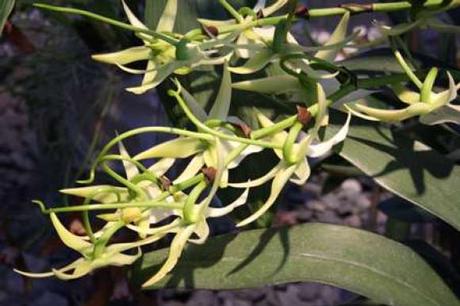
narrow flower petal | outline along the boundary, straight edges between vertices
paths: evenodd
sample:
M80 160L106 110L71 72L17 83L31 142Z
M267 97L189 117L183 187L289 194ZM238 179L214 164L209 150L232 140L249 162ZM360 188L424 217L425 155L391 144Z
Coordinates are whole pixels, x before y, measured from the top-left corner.
M281 170L284 166L284 165L283 161L280 161L277 165L264 175L263 176L256 179L247 181L248 182L236 183L229 183L228 185L229 187L238 188L250 188L259 186L264 184L269 181L274 177L276 176L277 172Z
M214 208L210 207L207 212L207 216L212 218L216 217L220 217L228 214L234 210L234 209L247 203L247 201L249 194L249 188L246 188L245 190L236 200L222 208Z
M134 262L142 256L142 253L140 247L137 247L137 253L133 255L128 255L120 253L112 254L108 255L109 257L107 261L103 266L111 265L114 266L124 266L133 264Z
M134 14L124 0L122 0L122 6L125 13L131 25L132 25L139 28L146 29L148 28L134 15Z
M277 56L273 54L271 50L266 49L261 51L254 56L249 59L243 66L235 67L229 67L229 69L232 73L239 74L249 74L254 73L261 70L273 60L273 59Z
M332 137L328 140L317 144L311 144L309 147L308 156L314 158L319 157L325 154L331 150L335 145L343 141L346 137L348 133L351 119L351 115L349 112L346 122L340 130Z
M350 12L346 12L343 16L340 21L327 43L326 42L325 46L337 44L344 40L346 37L350 16ZM334 61L337 55L341 48L335 48L337 49L324 50L320 51L315 54L315 57L332 62Z
M404 120L414 116L423 115L428 113L432 110L431 106L425 103L415 103L403 109L394 110L380 109L374 108L359 104L353 104L350 108L365 114L366 115L377 119L383 121L391 122Z
M272 15L274 13L279 10L288 3L288 0L278 0L269 6L263 9L262 8L263 15L267 17L268 16Z
M53 269L54 275L58 278L62 280L71 280L80 278L89 273L94 269L91 266L91 262L84 260L82 260L79 264L75 265L75 268L72 273L64 273L67 272L62 269Z
M122 160L122 163L125 171L126 177L129 181L130 180L134 177L139 174L139 171L137 167L131 162L127 160ZM122 142L119 142L118 144L120 155L125 158L131 158L125 147Z
M169 158L162 158L147 169L155 174L155 176L160 177L164 175L173 165L175 161L175 158L171 158L167 157Z
M208 119L218 119L224 121L227 117L229 112L231 100L232 93L231 92L232 87L231 82L232 84L231 75L226 62L223 67L223 72L222 79L218 93L213 105L211 109L209 114Z
M202 18L198 18L197 21L201 24L205 26L213 26L218 28L219 27L223 26L236 24L236 22L234 19L224 20L214 20Z
M144 46L137 46L139 47L134 47L123 50L117 52L101 54L95 54L91 56L93 60L110 64L124 65L135 62L149 59L151 55L151 49Z
M143 94L149 90L153 89L161 83L178 68L183 67L183 65L181 61L175 61L163 65L158 68L157 73L154 80L151 81L153 82L145 82L141 86L131 87L126 89L127 91L138 95Z
M61 240L66 246L83 254L85 250L86 250L92 247L92 244L86 241L81 237L74 234L65 228L58 218L54 212L50 213L50 218L53 225Z
M240 227L244 226L254 221L264 214L274 203L278 197L281 192L283 188L297 168L297 165L288 166L284 165L281 170L277 173L273 180L270 195L266 201L257 211L247 218L238 223L237 226Z
M200 155L195 155L184 170L172 183L177 184L193 177L203 168L204 164L205 164L204 159L202 154L198 154Z
M81 187L75 188L61 189L60 192L64 194L69 195L85 198L90 198L96 201L103 203L107 203L116 202L119 196L121 200L128 198L128 192L126 188L113 186L109 185L97 185L95 186Z
M412 91L403 86L396 85L391 87L393 91L398 97L401 101L407 104L411 104L418 103L421 101L419 93Z
M195 154L203 150L203 145L201 141L197 139L193 138L180 137L175 139L162 143L134 156L133 160L142 160L154 158L186 158Z
M293 176L291 177L289 181L295 184L299 185L303 185L307 181L311 174L311 169L306 158L303 158L298 164Z
M163 278L173 269L181 255L184 248L188 240L195 230L196 225L192 224L185 227L178 232L172 241L167 260L165 262L158 272L154 275L141 286L144 287L148 287L153 285L159 281Z
M208 116L205 110L204 109L193 96L193 95L180 85L180 83L177 83L178 88L180 88L180 93L190 110L196 118L198 118L201 122L205 122L207 120Z
M194 233L195 234L199 237L196 239L189 239L188 241L195 244L202 244L206 241L209 236L210 232L210 229L208 223L207 223L205 218L203 218L203 220L197 223L196 226Z
M278 75L264 78L233 83L232 86L235 89L254 92L265 94L280 94L288 92L297 91L301 90L302 88L297 78L289 75Z
M178 0L167 0L166 6L165 7L161 15L160 19L156 28L156 31L161 32L173 32L174 27L178 10Z

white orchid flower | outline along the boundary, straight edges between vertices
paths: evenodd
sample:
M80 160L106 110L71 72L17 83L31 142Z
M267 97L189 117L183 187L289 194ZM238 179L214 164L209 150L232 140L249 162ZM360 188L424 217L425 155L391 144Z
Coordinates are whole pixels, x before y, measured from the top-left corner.
M250 188L258 186L272 180L270 195L263 205L253 214L239 223L238 226L244 226L254 221L267 211L275 202L282 190L285 184L289 181L299 185L304 184L310 175L310 168L308 162L307 157L318 157L324 155L336 144L344 140L348 132L351 115L349 115L345 124L338 133L328 140L323 142L317 142L318 134L319 129L327 118L327 101L322 87L318 82L317 87L318 106L314 126L309 130L307 134L302 135L301 131L303 124L299 121L292 127L289 132L282 131L266 138L271 142L280 144L283 148L282 150L275 149L275 154L280 158L280 162L271 170L263 176L257 179L242 183L229 183L229 187L240 188ZM268 127L274 125L271 120L259 112L257 116L262 127ZM299 142L296 142L298 136L304 136Z
M215 141L208 142L200 139L188 137L180 137L155 146L140 153L134 157L134 160L142 160L156 158L162 158L181 159L193 157L186 168L179 177L178 176L172 183L178 183L194 176L205 166L209 168L217 168L216 152ZM222 81L217 96L208 115L190 93L177 82L178 90L191 114L198 122L207 122L211 120L217 120L221 122L227 122L231 99L231 76L227 64L225 64ZM251 145L245 148L235 159L231 160L223 171L223 173L220 184L223 188L227 186L229 169L236 168L245 157L253 153L260 152L263 148ZM240 142L222 139L222 156L226 156L241 144ZM227 129L217 127L216 130L228 136L236 136L233 132Z
M180 74L185 74L190 72L194 68L201 66L222 64L228 56L223 56L215 58L210 58L211 53L205 50L200 43L182 40L175 45L163 40L158 39L148 34L142 33L137 33L137 36L143 41L144 45L130 48L113 53L92 55L92 58L97 61L116 65L121 69L129 73L144 75L141 85L135 87L127 88L127 90L135 94L142 94L149 90L154 88L162 82L173 73ZM155 32L172 33L175 24L178 6L178 0L168 0ZM131 25L141 29L148 29L133 13L129 8L126 3L122 0L123 8ZM215 39L206 42L205 49L211 49L216 46L232 40L234 36L229 36L223 40ZM125 65L132 63L147 60L146 70L139 70L130 68Z
M460 106L450 103L455 100L457 96L457 92L460 88L460 83L456 84L451 74L447 72L449 83L449 88L439 93L433 92L433 86L438 74L438 68L432 68L423 82L415 75L409 66L402 57L399 52L396 52L396 57L404 70L411 80L420 90L420 92L415 92L407 89L401 86L395 86L393 89L402 102L408 104L406 108L395 110L382 109L371 107L357 103L345 105L346 108L355 115L367 120L380 121L395 122L418 116L421 123L429 125L433 125L447 122L460 123Z

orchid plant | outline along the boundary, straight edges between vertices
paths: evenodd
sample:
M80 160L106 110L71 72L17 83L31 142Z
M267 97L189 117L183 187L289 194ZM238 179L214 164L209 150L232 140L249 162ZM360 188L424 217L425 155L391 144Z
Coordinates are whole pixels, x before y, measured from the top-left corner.
M124 72L143 75L141 85L126 89L133 94L143 94L172 79L174 86L166 92L175 100L191 124L190 128L150 126L135 129L119 134L103 148L91 167L89 179L79 182L87 186L60 190L64 194L83 198L81 205L47 208L43 202L36 201L43 213L48 214L57 233L65 245L79 253L80 258L66 266L44 273L16 272L31 277L57 277L65 280L79 278L101 267L130 265L142 255L142 247L172 236L168 257L160 269L143 284L144 288L154 285L174 269L187 243L204 244L210 235L208 219L224 216L245 205L252 189L270 183L270 192L261 206L236 225L243 227L257 220L275 204L287 183L304 184L311 174L309 159L322 157L346 139L353 116L373 121L398 122L416 117L424 124L460 123L460 107L454 103L460 84L456 84L451 74L447 71L448 87L443 89L434 88L439 70L433 67L427 74L416 72L396 48L394 55L403 72L396 79L387 74L375 79L388 85L407 107L402 109L385 109L368 106L362 102L376 90L375 82L366 87L359 88L360 80L334 60L344 47L362 48L358 41L359 32L347 35L352 14L415 9L410 2L379 3L366 5L350 4L335 8L309 9L295 1L281 0L271 1L259 0L255 7L234 8L227 0L218 1L232 18L228 20L198 19L202 27L185 33L174 33L179 0L168 0L155 29L148 28L122 0L127 23L77 9L36 4L39 8L89 17L133 32L139 39L140 45L112 53L92 55L94 60L116 66ZM253 108L255 124L251 125L233 114L232 94L234 90L252 91L295 102L290 115L271 117L261 109ZM381 26L382 37L373 45L390 43L392 38L422 26L458 32L457 28L433 21L435 14L460 6L460 1L425 1L423 6L418 6L412 22L391 27ZM301 46L291 32L292 26L301 19L342 15L329 40L322 46ZM180 79L180 75L216 69L221 70L221 82L211 108L207 112ZM248 155L256 155L265 150L272 150L279 160L274 167L261 177L238 182L232 180L230 175ZM141 152L131 153L123 145L124 140L145 133L167 133L176 137ZM72 234L60 221L60 214L81 211L86 236ZM324 137L322 132L329 127L330 108L338 109L347 115L342 127L332 136ZM138 238L132 242L112 243L113 239L123 228L134 232ZM223 189L233 190L237 197L232 203L217 205L215 200ZM114 179L114 185L94 185L99 170ZM104 225L95 228L91 221L93 211ZM133 69L129 65L136 62L145 62L145 70ZM117 162L123 166L124 174L114 169ZM359 98L352 94L357 89L364 90ZM244 81L232 81L232 77L245 77Z

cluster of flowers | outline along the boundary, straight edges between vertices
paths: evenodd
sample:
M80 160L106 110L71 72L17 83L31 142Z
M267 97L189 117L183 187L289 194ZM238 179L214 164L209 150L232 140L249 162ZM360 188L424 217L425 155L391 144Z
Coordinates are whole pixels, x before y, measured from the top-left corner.
M304 184L311 173L307 158L321 157L346 138L352 114L371 120L398 121L419 115L422 122L431 124L445 122L446 115L439 121L438 112L459 111L458 106L449 103L456 97L458 87L449 74L450 88L440 93L433 92L433 86L438 70L432 68L424 82L420 81L398 52L395 56L413 83L421 90L420 94L397 85L393 88L402 101L411 105L404 110L382 110L355 103L346 104L347 119L335 135L325 140L320 137L320 130L328 125L328 108L333 101L328 100L322 82L337 77L341 70L330 71L337 53L345 46L353 42L358 32L346 37L350 13L346 10L330 39L323 47L301 47L289 32L292 21L309 12L303 7L298 7L287 15L270 17L287 4L288 0L278 0L268 6L260 0L254 9L244 8L237 11L224 0L219 1L235 19L226 21L200 20L204 28L181 35L173 32L178 6L178 0L168 0L155 31L149 29L122 3L130 24L126 24L89 13L71 9L41 7L81 14L132 30L142 41L143 45L112 53L92 56L96 60L116 65L123 71L144 75L141 85L126 89L139 95L154 88L173 74L182 74L216 65L223 66L222 80L215 100L210 111L206 113L190 92L175 79L176 89L168 92L175 99L194 126L194 130L154 126L135 129L119 135L105 146L92 167L90 178L83 182L89 186L62 190L62 193L84 198L82 205L47 209L43 203L37 201L43 212L49 214L53 225L65 245L81 254L80 258L65 267L46 273L17 272L32 277L55 276L62 279L79 278L98 268L110 265L121 266L130 265L141 256L141 247L156 242L168 235L173 236L167 259L157 273L144 283L145 287L154 285L173 269L187 243L204 243L209 235L208 219L226 215L247 202L248 194L252 188L271 182L271 190L264 204L237 226L243 226L253 222L271 207L287 183ZM250 127L239 118L229 116L233 88L272 94L285 94L309 101L309 107L298 106L296 114L274 122L260 111L254 108L258 126ZM246 156L263 151L272 149L280 161L262 177L244 182L230 182L229 171L237 167ZM123 145L123 140L142 133L170 133L178 137L132 156ZM79 236L72 233L60 222L58 213L81 210L87 236ZM240 189L241 193L232 203L215 207L212 202L220 188ZM110 243L112 238L122 227L134 231L139 238L134 242ZM232 83L232 74L251 74L268 67L266 78ZM98 167L116 181L118 185L92 185ZM413 24L382 30L385 36L398 35L421 24L420 20ZM94 211L109 211L98 216L106 225L94 232L88 215ZM179 159L188 164L181 173L171 178L170 170ZM126 65L139 61L147 61L146 70L134 70ZM115 161L123 164L125 174L121 175L110 167ZM232 66L236 59L246 60L242 66ZM149 168L143 164L146 159L154 162ZM118 146L118 153L111 152Z

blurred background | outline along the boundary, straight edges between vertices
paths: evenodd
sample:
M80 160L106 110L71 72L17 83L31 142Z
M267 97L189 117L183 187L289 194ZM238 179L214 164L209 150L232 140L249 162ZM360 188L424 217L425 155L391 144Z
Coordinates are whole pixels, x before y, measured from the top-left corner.
M124 88L139 82L137 78L91 60L90 54L117 50L137 44L138 40L131 33L83 18L41 11L32 7L33 1L19 0L2 32L0 43L0 306L31 305L37 306L106 305L242 305L296 305L319 306L338 305L356 297L351 293L324 285L304 283L234 291L181 291L169 289L142 293L130 287L122 269L104 269L78 281L64 282L53 279L35 280L25 279L12 271L13 267L34 271L41 271L66 263L73 255L62 246L48 221L30 201L36 198L55 205L66 205L76 200L60 197L58 189L74 186L75 180L85 176L88 166L101 147L118 132L145 125L171 125L156 91L139 97L126 92ZM357 173L338 175L319 167L305 186L288 188L275 215L274 225L279 226L314 221L342 224L386 234L388 215L398 211L400 217L390 218L395 228L400 227L414 239L431 243L418 246L431 255L438 269L452 286L459 285L458 258L459 234L443 223L386 192L374 184L371 179ZM423 30L413 32L405 38L411 51L429 61L434 57L455 68L460 66L459 36ZM324 43L337 23L337 17L300 22L293 30L304 45ZM406 13L393 14L365 14L353 17L350 29L362 28L362 40L371 40L379 35L375 21L391 25L408 19ZM47 3L78 7L117 19L124 18L119 1L107 0L54 0ZM200 16L211 18L226 18L216 1L196 0L183 0L198 10ZM140 136L129 144L135 152L153 145L165 136ZM449 245L450 262L439 257L431 245ZM346 2L328 0L324 1L303 1L309 7L327 7ZM444 21L455 24L460 22L460 10L440 16ZM82 231L78 217L69 215L67 222L73 232ZM338 59L351 58L356 50L344 49ZM132 1L133 7L142 13L144 1ZM231 1L236 5L253 5L255 1ZM458 148L460 141L456 139L445 144ZM232 226L220 225L220 232L231 231Z

